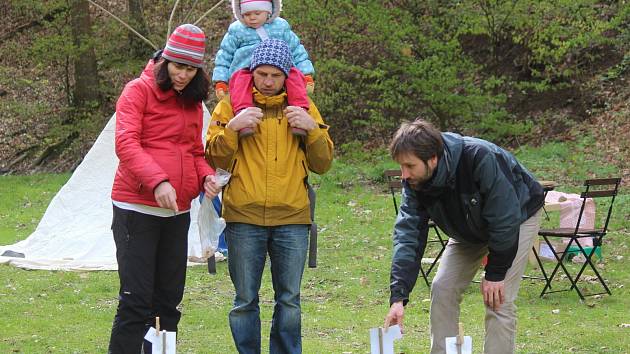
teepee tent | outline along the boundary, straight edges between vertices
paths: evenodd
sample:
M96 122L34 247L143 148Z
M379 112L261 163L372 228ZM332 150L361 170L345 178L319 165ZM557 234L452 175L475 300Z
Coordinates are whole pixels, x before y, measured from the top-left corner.
M22 268L33 269L68 270L117 270L115 246L110 228L112 219L111 189L118 162L114 148L115 114L111 118L82 162L51 202L36 229L27 239L8 246L0 246L0 263L8 263ZM196 199L192 202L191 221L188 237L188 250L189 262L206 262L201 259L201 246L198 234L197 215L200 200ZM210 115L204 104L204 125L201 139L204 140L204 134L207 130Z

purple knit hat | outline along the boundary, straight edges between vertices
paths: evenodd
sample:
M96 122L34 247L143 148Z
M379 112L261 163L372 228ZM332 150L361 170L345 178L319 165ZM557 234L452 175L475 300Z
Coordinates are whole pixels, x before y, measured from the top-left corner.
M293 65L291 53L287 43L285 41L277 39L268 39L263 41L253 50L250 68L253 72L257 66L264 65L271 65L276 67L282 71L288 77L290 69Z

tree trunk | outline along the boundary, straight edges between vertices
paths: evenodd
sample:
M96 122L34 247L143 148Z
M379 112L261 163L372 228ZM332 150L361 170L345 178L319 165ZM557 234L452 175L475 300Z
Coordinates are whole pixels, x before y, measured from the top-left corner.
M139 33L146 37L148 34L147 25L144 17L143 8L143 0L128 0L129 18L129 25ZM133 57L141 59L146 59L152 54L152 48L149 46L141 39L129 30L128 36L130 52Z
M74 59L74 99L73 103L74 107L80 109L87 108L99 103L99 83L96 57L92 40L91 20L89 10L89 3L84 0L72 0L71 15L72 33L74 44L76 48L76 55Z

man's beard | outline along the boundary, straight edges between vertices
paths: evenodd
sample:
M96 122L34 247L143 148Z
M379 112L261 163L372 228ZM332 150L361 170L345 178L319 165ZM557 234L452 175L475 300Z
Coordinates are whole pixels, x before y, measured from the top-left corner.
M425 175L417 178L409 179L406 180L408 184L414 188L414 189L418 189L419 187L425 183L430 180L433 174L434 170L432 169L427 165L426 166L426 171Z

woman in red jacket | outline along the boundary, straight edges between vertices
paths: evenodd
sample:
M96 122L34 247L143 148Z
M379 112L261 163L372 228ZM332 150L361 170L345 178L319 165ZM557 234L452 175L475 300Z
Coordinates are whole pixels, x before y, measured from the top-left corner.
M214 172L205 160L201 136L203 124L202 100L207 98L210 80L203 68L205 48L205 35L197 26L187 24L178 27L169 38L163 51L150 60L140 77L127 84L118 100L116 108L116 153L120 161L112 188L113 212L112 232L114 236L120 281L119 304L113 323L109 347L109 353L139 353L148 327L155 326L155 317L160 317L160 329L176 331L181 314L176 308L183 298L187 258L187 238L190 220L191 201L203 190L210 199L221 191L214 178Z

